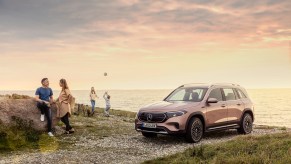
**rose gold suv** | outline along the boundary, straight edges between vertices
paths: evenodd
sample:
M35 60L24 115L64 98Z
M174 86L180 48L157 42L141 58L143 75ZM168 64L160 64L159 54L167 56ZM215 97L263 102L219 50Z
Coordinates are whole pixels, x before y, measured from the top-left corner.
M140 132L146 137L154 137L158 134L184 134L187 142L199 142L202 138L205 132L230 129L237 129L240 134L247 134L251 133L254 119L254 109L253 104L248 95L245 89L238 85L234 84L187 84L179 87L167 96L163 101L154 103L141 108L137 114L135 122L135 129Z

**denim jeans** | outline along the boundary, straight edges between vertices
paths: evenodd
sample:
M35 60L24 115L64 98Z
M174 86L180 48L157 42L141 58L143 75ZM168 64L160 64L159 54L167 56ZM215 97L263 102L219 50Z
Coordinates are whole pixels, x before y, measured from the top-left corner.
M93 113L95 109L95 100L91 100L92 112Z

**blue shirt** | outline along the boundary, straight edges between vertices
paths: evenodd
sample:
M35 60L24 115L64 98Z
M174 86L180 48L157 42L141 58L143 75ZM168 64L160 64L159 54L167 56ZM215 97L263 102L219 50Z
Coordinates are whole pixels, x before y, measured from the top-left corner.
M37 89L35 95L39 95L39 97L40 99L45 101L49 101L51 96L53 96L53 93L51 88L47 88L41 87Z

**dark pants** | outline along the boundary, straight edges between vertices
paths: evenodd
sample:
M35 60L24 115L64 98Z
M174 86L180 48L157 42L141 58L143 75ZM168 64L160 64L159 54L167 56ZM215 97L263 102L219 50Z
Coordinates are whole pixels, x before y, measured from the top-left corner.
M40 110L42 115L44 114L46 116L47 122L47 128L48 132L52 132L52 119L50 106L49 108L45 103L41 103L39 102L38 101L37 106Z
M61 118L61 120L66 126L66 131L68 131L72 129L71 125L70 127L69 118L69 113L66 114L66 115Z

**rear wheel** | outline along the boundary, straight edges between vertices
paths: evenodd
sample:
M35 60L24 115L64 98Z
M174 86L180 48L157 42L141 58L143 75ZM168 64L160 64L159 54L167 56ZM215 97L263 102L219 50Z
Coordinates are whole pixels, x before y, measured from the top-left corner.
M155 133L146 132L142 132L142 135L147 138L150 138L157 137L157 134Z
M202 138L204 133L204 127L202 122L200 118L195 117L191 119L187 128L186 135L186 141L191 143L195 143L199 142Z
M252 117L249 113L245 113L242 119L242 120L239 130L238 128L238 133L243 134L248 134L252 132L253 126L253 121Z

